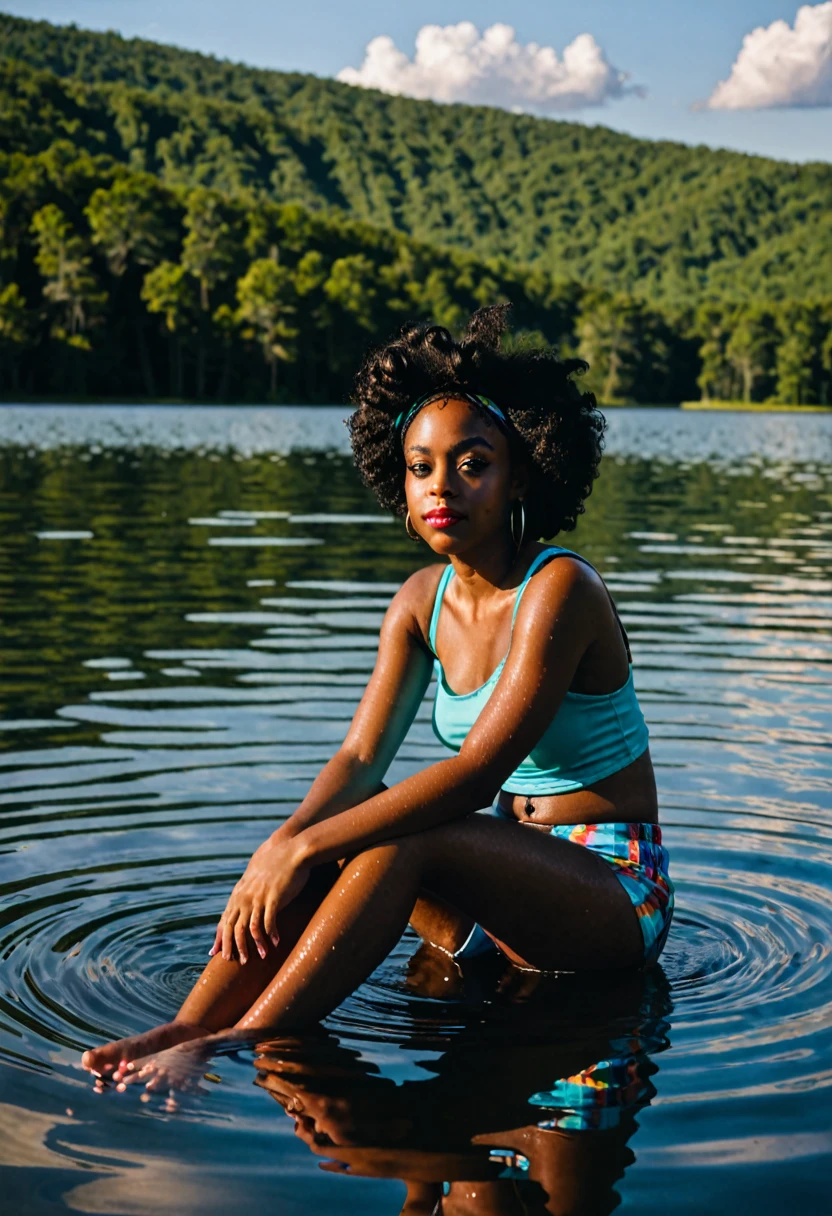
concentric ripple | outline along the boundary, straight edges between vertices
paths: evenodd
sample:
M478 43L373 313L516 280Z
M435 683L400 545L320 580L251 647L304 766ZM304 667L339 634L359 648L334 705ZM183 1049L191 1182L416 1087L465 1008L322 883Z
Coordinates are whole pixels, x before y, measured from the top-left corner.
M110 413L101 421L109 436L92 452L87 413L82 446L55 446L44 424L17 411L13 421L27 445L0 447L4 525L0 567L6 678L0 696L0 1028L1 1124L31 1128L33 1171L71 1171L63 1202L68 1210L133 1212L130 1171L165 1179L148 1210L205 1211L230 1210L213 1137L220 1126L229 1152L262 1163L237 1189L234 1202L273 1202L263 1180L275 1166L303 1182L312 1210L339 1210L344 1194L300 1144L275 1134L246 1052L215 1064L223 1083L182 1107L176 1181L160 1164L172 1150L157 1130L170 1114L128 1096L94 1095L77 1062L82 1048L169 1020L199 977L228 893L255 847L295 806L342 738L368 678L384 607L408 573L425 560L396 525L369 528L382 518L357 484L329 410L316 437L313 411L241 411L236 452L216 417L184 410L166 446L156 416L130 415L120 440ZM636 1161L616 1185L628 1202L643 1208L659 1184L673 1189L673 1211L738 1210L751 1194L759 1214L786 1211L796 1167L809 1190L832 1166L832 1137L826 1135L832 1074L832 473L829 419L720 418L715 424L650 410L614 415L604 471L572 543L605 573L633 641L637 688L649 723L677 910L660 969L646 979L533 978L486 959L460 967L422 951L409 931L383 966L325 1021L335 1075L393 1079L416 1103L456 1110L443 1078L485 1113L481 1074L491 1069L493 1102L512 1111L520 1081L553 1126L561 1126L556 1096L627 1067L640 1070L638 1134L629 1141ZM393 782L441 758L426 700L388 776ZM360 1192L367 1210L393 1210L394 1191ZM35 1186L20 1210L53 1210ZM72 439L69 413L55 433ZM87 1183L90 1166L111 1182Z

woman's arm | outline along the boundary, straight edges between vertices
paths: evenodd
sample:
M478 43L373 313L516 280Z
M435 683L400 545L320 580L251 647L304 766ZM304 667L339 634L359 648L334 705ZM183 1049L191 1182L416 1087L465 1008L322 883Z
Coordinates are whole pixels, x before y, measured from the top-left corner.
M232 939L243 962L247 956L246 929L263 957L268 947L266 932L276 945L277 931L272 919L276 903L264 929L262 920L275 874L288 873L282 905L299 893L305 882L305 875L298 876L292 842L312 826L366 801L381 789L383 779L420 706L431 675L432 659L424 644L422 621L436 591L438 572L435 567L422 570L410 577L394 598L384 618L375 668L341 748L322 770L294 814L259 846L233 890L217 927L212 955L222 947L224 957L231 958Z
M562 560L545 567L526 590L518 615L508 659L493 692L457 756L442 761L326 821L311 824L293 839L294 865L301 867L320 865L401 835L422 831L487 806L510 773L532 751L550 723L573 680L579 662L599 631L601 617L610 611L604 594L600 597L595 575L579 562Z
M297 836L309 827L361 803L377 792L419 709L431 677L432 661L422 642L419 617L424 614L426 596L435 592L436 569L427 568L410 577L394 598L385 615L380 634L376 664L343 743L336 754L323 768L295 812L273 835L276 840L285 841Z

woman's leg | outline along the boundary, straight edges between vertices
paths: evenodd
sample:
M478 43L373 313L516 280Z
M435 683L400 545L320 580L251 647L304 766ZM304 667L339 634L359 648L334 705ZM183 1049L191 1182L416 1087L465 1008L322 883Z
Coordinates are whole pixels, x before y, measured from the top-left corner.
M339 873L339 867L333 865L314 869L302 893L281 912L279 918L280 940L277 947L272 947L263 960L253 949L245 966L235 959L226 962L220 953L211 959L176 1015L175 1021L202 1027L212 1032L233 1025L264 991L287 958ZM409 922L427 940L453 953L465 940L475 922L436 897L422 892Z
M475 923L473 919L462 912L452 904L433 893L422 889L409 920L410 925L425 942L453 955L467 940ZM388 787L382 781L376 792L384 792Z
M265 991L286 959L339 872L336 866L315 868L301 895L280 914L280 941L262 960L253 949L245 966L235 959L227 961L219 954L210 959L180 1009L171 1021L135 1035L113 1041L82 1053L82 1065L94 1073L120 1080L127 1062L212 1033L235 1024ZM434 896L422 893L410 922L427 941L451 953L461 946L470 932L473 921Z
M277 947L271 947L263 959L253 949L245 966L236 959L225 961L220 953L211 958L173 1020L144 1032L83 1052L82 1063L84 1067L104 1077L112 1075L118 1081L123 1070L119 1067L132 1060L211 1033L234 1024L262 994L290 953L339 872L337 865L315 868L304 890L280 915L280 939Z
M238 1030L284 1029L306 1025L325 1016L367 977L395 945L413 911L421 888L426 888L479 922L518 961L543 970L617 969L641 963L644 943L629 897L608 866L588 850L562 839L484 816L470 816L463 820L370 849L348 862L268 988L236 1024Z
M433 893L422 890L408 922L425 942L450 954L454 954L467 940L475 923L473 919Z
M308 925L311 918L339 875L338 866L333 864L313 870L306 885L299 895L280 912L278 924L280 936L277 946L271 946L263 959L254 948L249 953L248 961L243 965L236 959L225 961L220 953L212 957L176 1015L177 1020L202 1026L212 1032L232 1025L264 991L288 957Z
M328 1014L380 964L401 936L423 887L451 903L481 924L516 962L542 970L617 970L641 964L644 942L630 898L605 862L580 845L516 824L477 815L370 849L348 861L267 989L234 1026L142 1061L129 1061L130 1080L146 1080L149 1089L186 1088L211 1054L225 1042L256 1041L267 1031L281 1033L313 1024Z

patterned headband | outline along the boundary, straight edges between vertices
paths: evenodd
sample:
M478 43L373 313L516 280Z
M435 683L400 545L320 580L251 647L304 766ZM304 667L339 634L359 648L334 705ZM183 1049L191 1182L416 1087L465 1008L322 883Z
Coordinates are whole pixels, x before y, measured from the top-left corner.
M450 389L444 392L431 391L418 399L406 411L402 411L395 420L394 427L402 436L415 415L425 406L434 401L443 399L458 398L477 404L485 408L501 425L504 430L508 430L510 423L503 411L490 399L480 394L470 393L466 391Z

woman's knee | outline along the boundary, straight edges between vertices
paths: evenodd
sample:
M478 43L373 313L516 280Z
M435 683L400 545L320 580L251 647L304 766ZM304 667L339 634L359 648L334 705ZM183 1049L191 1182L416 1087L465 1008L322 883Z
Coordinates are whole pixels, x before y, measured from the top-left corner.
M367 848L347 859L345 865L357 865L363 868L371 866L388 868L394 865L403 863L418 866L422 866L426 853L426 843L422 838L427 833L420 833L390 840Z

